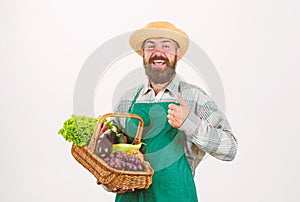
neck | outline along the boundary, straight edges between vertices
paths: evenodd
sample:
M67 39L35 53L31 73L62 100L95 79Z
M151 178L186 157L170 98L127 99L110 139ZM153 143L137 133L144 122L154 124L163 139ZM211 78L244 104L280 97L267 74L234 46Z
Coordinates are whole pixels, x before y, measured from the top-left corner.
M158 93L159 92L168 86L171 81L172 81L176 74L174 74L170 79L168 82L160 84L155 84L150 81L150 83L155 93L156 96Z

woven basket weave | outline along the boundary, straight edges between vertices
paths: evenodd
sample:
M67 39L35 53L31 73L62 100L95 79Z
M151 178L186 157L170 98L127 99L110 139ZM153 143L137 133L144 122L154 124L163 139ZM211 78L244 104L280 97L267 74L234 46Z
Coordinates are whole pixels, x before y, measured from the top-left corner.
M144 123L141 117L135 114L125 114L113 113L103 114L99 120L96 127L93 135L88 145L83 147L72 145L71 154L72 152L73 157L91 173L96 177L98 184L102 184L110 190L117 189L124 187L128 187L128 189L147 189L151 185L154 172L149 163L144 160L143 165L146 171L130 171L118 170L111 167L103 160L95 154L96 143L100 135L100 131L104 120L109 117L124 117L135 118L139 120L138 129L134 140L132 144L139 144L141 141L142 132Z

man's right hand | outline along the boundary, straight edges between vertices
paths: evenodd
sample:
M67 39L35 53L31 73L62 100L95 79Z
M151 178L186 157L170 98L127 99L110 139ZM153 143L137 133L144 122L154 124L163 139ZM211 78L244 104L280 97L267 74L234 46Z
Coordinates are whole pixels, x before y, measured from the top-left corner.
M128 192L132 192L136 189L128 189L128 187L122 187L118 189L117 188L110 190L113 192L121 194Z

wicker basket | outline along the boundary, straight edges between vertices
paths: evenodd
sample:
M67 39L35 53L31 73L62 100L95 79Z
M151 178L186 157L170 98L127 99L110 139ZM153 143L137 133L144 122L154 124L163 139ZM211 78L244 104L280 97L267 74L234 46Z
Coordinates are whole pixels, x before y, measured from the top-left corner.
M113 113L109 113L102 116L101 117L98 122L93 135L88 145L83 147L72 145L71 153L77 161L81 164L90 172L96 177L98 184L102 184L110 190L117 189L124 187L128 187L128 189L147 189L152 182L152 177L154 172L149 163L144 160L143 165L145 167L145 171L130 171L118 170L111 167L103 160L95 154L96 143L100 135L100 131L104 120L109 117L124 117L135 118L139 120L139 124L137 132L134 140L132 144L139 144L141 141L142 132L144 123L141 117L135 114L125 114Z

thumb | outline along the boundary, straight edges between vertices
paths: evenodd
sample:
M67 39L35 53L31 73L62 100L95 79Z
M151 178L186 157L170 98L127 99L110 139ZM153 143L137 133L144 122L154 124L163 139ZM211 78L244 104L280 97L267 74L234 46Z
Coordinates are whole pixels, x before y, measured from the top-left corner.
M184 101L180 93L179 92L177 97L178 97L179 104L182 106L187 106L187 105Z

